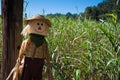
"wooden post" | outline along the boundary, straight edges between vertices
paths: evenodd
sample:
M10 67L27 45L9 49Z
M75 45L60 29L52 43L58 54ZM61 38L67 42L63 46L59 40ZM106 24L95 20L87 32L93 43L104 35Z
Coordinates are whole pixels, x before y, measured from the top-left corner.
M2 57L2 66L1 70L2 76L0 80L5 80L9 73L11 69L12 69L16 62L16 59L18 55L19 48L21 44L22 39L21 38L20 33L22 29L22 24L23 8L23 0L2 0L2 34L3 40L2 38L3 42Z

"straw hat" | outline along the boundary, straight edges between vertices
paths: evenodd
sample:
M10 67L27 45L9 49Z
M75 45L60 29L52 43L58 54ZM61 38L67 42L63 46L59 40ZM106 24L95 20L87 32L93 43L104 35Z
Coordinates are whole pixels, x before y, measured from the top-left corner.
M25 20L24 21L25 25L27 25L29 21L36 20L40 20L46 23L46 25L47 23L49 27L51 27L51 23L50 20L46 19L44 16L40 15L36 15L32 17Z

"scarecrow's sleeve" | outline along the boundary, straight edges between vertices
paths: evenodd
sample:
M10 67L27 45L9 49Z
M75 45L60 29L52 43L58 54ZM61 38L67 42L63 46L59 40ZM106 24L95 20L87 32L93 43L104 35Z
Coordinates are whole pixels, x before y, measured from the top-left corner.
M46 46L46 55L45 59L46 59L47 70L48 78L49 80L53 80L52 77L51 69L50 60L50 56L48 46L47 42L45 48Z
M25 52L26 45L28 40L24 40L21 45L21 47L19 51L19 54L18 59L22 59L23 56Z
M46 56L45 57L47 64L47 65L50 69L50 56L48 48L48 44L46 42L45 46Z

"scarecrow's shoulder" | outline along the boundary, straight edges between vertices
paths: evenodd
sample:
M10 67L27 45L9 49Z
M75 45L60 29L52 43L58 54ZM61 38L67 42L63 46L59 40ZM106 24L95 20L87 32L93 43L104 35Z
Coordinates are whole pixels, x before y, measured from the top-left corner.
M23 40L23 42L29 42L30 40L31 39L27 39Z
M30 44L31 42L31 40L29 39L25 39L25 41L24 39L22 43L25 44Z

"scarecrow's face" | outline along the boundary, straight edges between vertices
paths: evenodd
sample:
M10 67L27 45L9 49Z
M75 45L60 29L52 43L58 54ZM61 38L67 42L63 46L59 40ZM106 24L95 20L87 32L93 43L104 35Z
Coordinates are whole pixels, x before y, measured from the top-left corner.
M29 21L28 24L30 26L29 31L28 33L32 33L39 34L45 36L47 36L49 33L49 27L44 21L36 20L32 20L34 21Z

